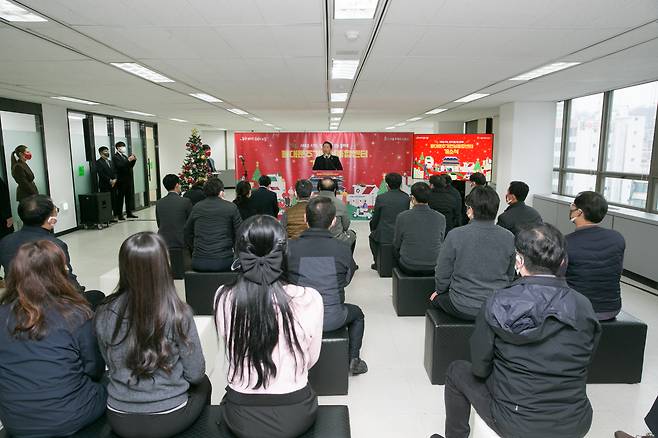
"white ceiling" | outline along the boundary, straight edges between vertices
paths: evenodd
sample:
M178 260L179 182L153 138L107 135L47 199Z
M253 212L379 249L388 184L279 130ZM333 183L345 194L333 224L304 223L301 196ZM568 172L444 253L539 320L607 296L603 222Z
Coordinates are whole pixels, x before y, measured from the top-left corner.
M405 126L399 130L429 130L437 120L458 121L497 111L501 104L513 101L552 101L658 79L658 2L654 0L545 0L530 2L526 0L381 0L375 20L324 21L325 8L332 9L332 0L113 0L21 0L17 1L50 19L45 23L0 23L0 96L117 114L123 109L154 113L160 121L175 117L215 127L240 130L268 130L264 125L225 111L235 106L286 130L327 130L329 115L328 92L353 91L340 128L344 130L379 130L441 106L452 110ZM328 57L360 58L363 64L357 81L327 81ZM580 66L524 83L511 82L506 79L553 61L580 60ZM110 66L108 62L137 62L176 80L172 83L156 85ZM95 107L62 103L49 98L60 94L104 103ZM452 104L455 99L477 91L493 93L489 97L467 104ZM186 95L192 92L204 92L225 100L224 104L209 104ZM347 40L346 31L359 31L356 41ZM375 26L382 14L381 24L375 34ZM331 37L325 42L326 26ZM372 48L364 57L372 38Z

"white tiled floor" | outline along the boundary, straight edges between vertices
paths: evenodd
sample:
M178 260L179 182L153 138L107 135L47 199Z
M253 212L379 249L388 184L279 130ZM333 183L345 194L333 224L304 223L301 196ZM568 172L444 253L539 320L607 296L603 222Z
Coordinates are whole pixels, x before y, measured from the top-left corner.
M427 437L432 433L443 431L444 421L443 387L430 384L423 366L424 317L396 318L391 302L391 279L380 279L370 267L371 257L368 245L368 224L364 222L352 222L358 236L355 258L360 267L347 291L347 301L360 305L366 315L366 330L362 356L368 363L370 370L367 374L350 378L349 396L321 397L320 404L349 404L353 438L375 437L384 438ZM658 350L656 326L658 322L658 298L631 286L623 285L623 297L625 310L648 323L649 327L642 384L636 385L589 385L588 391L594 410L594 422L588 437L612 437L615 430L622 429L634 434L648 431L642 420L658 393ZM138 213L141 219L114 225L108 230L79 231L62 237L69 246L73 267L82 284L90 288L99 288L101 275L117 267L118 249L125 238L138 231L156 230L153 208ZM218 402L223 395L224 379L222 375L223 364L216 364L216 370L212 378L214 389L213 402ZM178 289L182 292L182 282L177 282Z

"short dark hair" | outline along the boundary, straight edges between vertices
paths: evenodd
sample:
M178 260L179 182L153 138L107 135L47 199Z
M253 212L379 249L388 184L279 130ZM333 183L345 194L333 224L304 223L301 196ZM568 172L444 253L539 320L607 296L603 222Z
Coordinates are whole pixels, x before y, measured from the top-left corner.
M261 175L258 180L259 186L262 186L267 187L271 185L272 181L270 177L266 175Z
M317 228L328 229L336 216L336 208L331 198L320 196L310 200L306 207L306 219L307 223L310 228Z
M215 177L210 177L205 183L203 187L204 194L208 197L217 197L220 193L220 192L224 191L224 184L220 179Z
M98 150L99 154L102 154L103 151L109 151L109 148L105 146L101 146Z
M446 173L446 174L441 175L444 179L446 182L446 187L452 185L452 181L453 181L451 176L450 175Z
M487 183L486 178L484 174L480 172L476 172L472 174L471 174L469 178L469 180L479 186L485 186Z
M115 149L118 149L120 147L124 147L127 145L122 141L120 141L115 144Z
M558 229L550 224L543 224L520 230L515 239L515 246L517 251L524 259L524 265L530 274L557 274L566 256L566 242L564 237Z
M415 198L418 203L428 203L430 194L430 188L428 184L424 182L415 182L411 187L411 195Z
M529 192L529 186L525 183L521 181L512 181L509 186L508 192L516 197L517 201L523 201L526 199Z
M163 184L165 188L169 191L171 191L175 189L176 185L180 183L180 177L174 174L167 174L163 179Z
M310 197L313 189L312 184L309 180L301 179L296 182L295 186L295 190L298 198L305 199Z
M330 191L335 192L337 189L337 185L335 180L327 177L328 178L322 178L322 179L318 181L317 187L318 191Z
M332 143L328 141L324 141L322 145L323 147L326 144L328 144L332 150L333 148L333 147Z
M385 179L386 183L391 190L399 189L401 187L402 183L402 176L398 173L393 172L391 173L386 174Z
M465 205L472 208L473 212L474 218L480 220L494 220L497 214L500 202L500 198L494 189L488 186L475 186L465 200Z
M39 226L43 225L55 209L54 204L50 197L42 194L35 194L21 200L18 207L18 214L21 220L25 225L32 226Z
M600 223L606 215L608 210L608 204L605 198L599 193L591 191L583 191L578 194L574 200L573 203L576 207L582 211L586 220L593 223Z
M210 150L211 148L208 144L204 144L203 143L202 148L205 152L205 150Z
M432 187L436 189L442 189L446 187L447 186L447 182L443 175L433 175L429 177L429 182Z

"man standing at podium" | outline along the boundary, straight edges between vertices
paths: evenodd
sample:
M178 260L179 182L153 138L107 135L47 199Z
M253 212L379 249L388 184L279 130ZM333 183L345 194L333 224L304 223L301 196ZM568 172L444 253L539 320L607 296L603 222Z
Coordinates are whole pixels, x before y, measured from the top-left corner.
M331 154L332 150L332 143L328 141L325 141L322 146L322 150L323 154L317 157L316 158L312 170L324 170L328 171L337 170L343 170L339 157Z

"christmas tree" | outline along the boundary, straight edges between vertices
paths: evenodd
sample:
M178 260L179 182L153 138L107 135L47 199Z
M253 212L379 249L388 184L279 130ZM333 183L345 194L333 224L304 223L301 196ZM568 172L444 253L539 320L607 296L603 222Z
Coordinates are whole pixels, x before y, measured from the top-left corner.
M258 181L261 176L261 172L259 167L259 163L257 160L256 165L256 167L254 171L251 179L254 183L258 183Z
M385 180L385 176L384 174L378 190L378 195L385 193L388 191L388 186Z
M187 155L184 161L181 172L179 175L181 182L181 187L183 191L188 190L194 183L200 179L207 179L209 175L209 169L206 152L203 150L201 138L197 129L194 128L186 145Z

